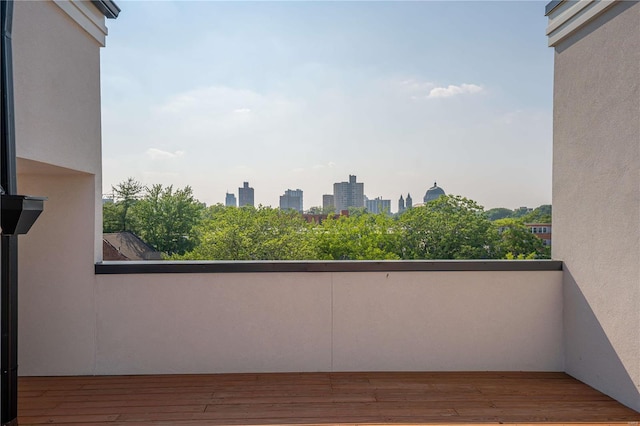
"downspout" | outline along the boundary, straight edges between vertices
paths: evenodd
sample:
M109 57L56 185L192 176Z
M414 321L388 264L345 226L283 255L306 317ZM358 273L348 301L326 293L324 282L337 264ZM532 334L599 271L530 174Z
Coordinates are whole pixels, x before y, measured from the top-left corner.
M18 252L17 235L2 235L0 246L0 365L1 372L0 381L0 424L5 425L17 425L17 300L17 287L18 283L17 268L17 256ZM0 66L0 113L1 117L0 130L0 184L8 195L17 195L17 185L16 162L12 60L12 43L11 39L13 11L13 0L2 0L0 4L0 31L1 35L0 46L1 61Z

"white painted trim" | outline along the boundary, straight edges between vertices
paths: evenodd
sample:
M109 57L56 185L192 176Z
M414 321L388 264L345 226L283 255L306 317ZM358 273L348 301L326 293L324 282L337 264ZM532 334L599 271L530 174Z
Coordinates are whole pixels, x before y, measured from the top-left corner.
M555 9L549 16L549 22L546 33L549 38L548 45L554 46L587 23L605 11L619 0L580 0L576 3L564 2Z
M105 46L108 30L105 24L105 17L92 4L86 1L70 0L52 0L59 7L103 47Z

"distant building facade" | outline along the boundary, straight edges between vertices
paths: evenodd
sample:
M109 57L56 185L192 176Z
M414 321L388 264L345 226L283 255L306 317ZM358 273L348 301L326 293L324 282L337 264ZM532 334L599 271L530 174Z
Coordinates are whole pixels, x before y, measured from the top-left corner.
M225 200L225 206L228 207L237 207L237 200L234 193L226 193Z
M406 199L406 209L411 209L413 206L412 201L412 199L409 192Z
M292 209L302 213L303 209L303 191L299 189L293 190L289 189L285 191L284 195L280 196L279 206L281 210L285 210Z
M383 200L382 197L378 197L372 200L366 199L366 205L367 211L374 214L383 213L390 214L391 210L391 200Z
M434 182L434 185L426 191L425 195L423 198L423 202L426 203L430 201L434 200L440 197L441 196L446 195L443 189L439 187L438 187L436 182Z
M323 211L327 211L327 209L332 208L335 212L335 205L334 196L331 194L324 194L322 197L322 205Z
M254 188L250 187L248 182L244 182L242 187L238 188L239 200L239 207L246 206L254 206Z
M545 246L551 246L552 242L552 228L551 223L528 223L524 225L529 228L531 232L539 238L542 239Z
M347 210L351 207L365 207L364 187L364 183L360 182L361 183L356 182L356 175L349 175L349 182L344 182L334 183L334 206L337 211Z

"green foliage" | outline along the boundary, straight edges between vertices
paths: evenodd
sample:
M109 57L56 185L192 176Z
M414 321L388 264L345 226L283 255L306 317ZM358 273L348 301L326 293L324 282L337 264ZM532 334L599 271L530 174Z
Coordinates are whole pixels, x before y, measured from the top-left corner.
M308 209L307 213L317 215L326 214L326 215L335 213L335 207L333 206L319 207L321 206L315 206Z
M521 217L524 223L551 223L552 217L552 205L541 205L532 211Z
M514 212L512 210L505 208L492 208L494 209L490 209L485 212L488 219L492 221L500 219L507 218L512 216Z
M520 218L528 214L532 211L532 209L525 207L521 207L516 209L515 209L510 217L513 218Z
M103 232L107 233L111 233L123 231L122 209L123 209L122 205L114 202L103 203Z
M489 219L493 221L508 218L521 219L523 223L551 223L552 217L552 205L542 205L534 209L532 209L525 207L521 207L513 211L505 208L494 208L486 211L486 214Z
M510 259L522 259L545 258L549 257L547 253L548 249L544 246L543 241L530 231L522 219L505 218L492 222L500 234L500 240L498 245L499 251L499 257Z
M363 207L349 207L348 210L349 213L349 217L355 218L368 214L367 208ZM342 212L338 212L339 215Z
M314 229L314 242L317 248L318 258L324 260L362 260L399 259L398 250L401 236L396 232L397 222L386 214L360 214L355 216L341 216L336 219L330 217Z
M486 217L482 208L475 202L459 196L442 196L424 205L407 210L399 219L402 236L402 258L407 259L478 259L495 258L497 251L498 234L496 229Z
M104 232L131 231L172 259L197 260L314 260L447 259L525 259L550 257L549 248L525 226L525 222L550 222L551 205L541 206L534 210L522 208L514 212L503 208L486 211L475 202L459 196L442 196L422 206L407 209L402 215L370 214L363 208L351 208L349 216L336 217L332 213L323 223L307 223L300 213L265 207L226 207L219 204L208 208L196 200L190 187L174 190L173 186L154 185L148 188L131 178L113 187L116 202L103 204ZM309 210L315 213L325 213L324 209L317 207ZM507 214L521 218L504 218Z
M109 209L109 214L115 215L107 218L112 229L117 229L110 232L133 231L129 215L129 211L137 202L144 192L145 188L140 182L131 177L117 185L112 187L116 204L113 208ZM114 217L118 219L117 227L114 222Z
M200 223L205 207L193 197L192 189L188 186L182 189L173 190L173 186L164 187L160 185L153 185L147 192L143 199L139 200L132 208L132 215L135 222L135 233L158 250L169 255L182 254L195 248L198 243L198 234L195 226Z
M308 260L318 258L310 237L310 225L306 223L299 213L292 211L285 211L262 206L255 208L246 206L241 208L217 206L210 207L206 215L206 219L197 228L201 243L192 251L182 256L174 256L173 259L216 260Z
M188 186L174 191L173 185L165 188L161 185L154 185L150 188L146 188L139 182L129 177L127 180L113 187L116 202L103 204L103 232L113 232L130 231L137 235L157 250L170 255L177 253L182 254L194 248L199 242L194 228L200 221L205 207L193 197L192 189Z

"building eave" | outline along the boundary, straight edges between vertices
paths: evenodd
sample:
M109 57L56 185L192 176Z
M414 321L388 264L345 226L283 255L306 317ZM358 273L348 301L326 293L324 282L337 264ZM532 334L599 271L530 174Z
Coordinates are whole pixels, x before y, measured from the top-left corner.
M116 19L118 16L121 10L114 1L110 0L91 0L91 2L106 18L111 19Z

